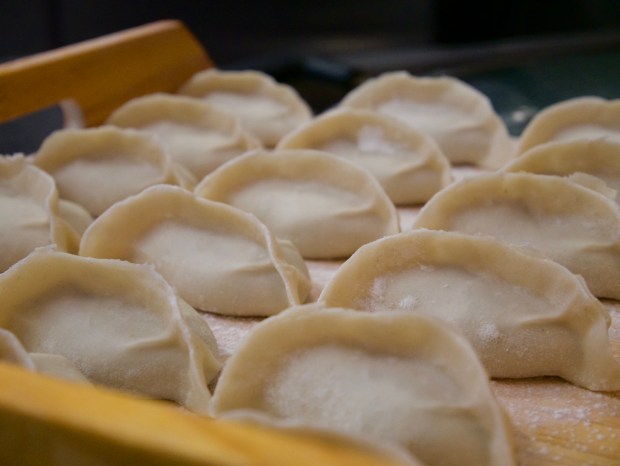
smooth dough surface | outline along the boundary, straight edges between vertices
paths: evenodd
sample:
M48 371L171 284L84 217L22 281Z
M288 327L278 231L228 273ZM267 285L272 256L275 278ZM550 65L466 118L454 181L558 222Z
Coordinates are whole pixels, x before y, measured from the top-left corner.
M183 184L184 179L163 149L153 137L130 129L122 129L109 126L89 129L74 129L58 130L46 138L33 160L34 164L52 175L56 182L60 197L77 203L86 208L91 215L98 216L114 203L140 191L149 186L160 183Z
M501 378L517 378L556 375L583 387L595 390L620 390L620 363L615 360L609 347L608 334L610 319L604 307L589 291L583 280L553 261L529 254L488 237L483 238L459 233L433 230L416 230L391 236L364 246L342 265L324 289L318 301L329 307L346 307L367 311L384 311L403 310L434 316L451 323L460 329L473 345L491 376Z
M177 289L180 296L197 309L228 315L270 315L304 301L311 287L308 272L297 250L288 242L279 241L269 230L254 217L231 206L202 199L180 188L161 185L150 188L115 205L95 221L84 234L80 247L80 254L85 256L122 259L137 263L151 263Z
M25 257L37 247L53 245L60 250L74 252L79 239L77 233L61 219L58 195L54 181L48 174L26 162L23 156L0 156L0 272L5 271L12 265Z
M620 299L620 214L615 203L603 195L561 177L524 173L498 173L476 176L451 185L436 195L421 211L414 222L413 227L456 231L481 236L492 236L502 241L534 251L560 263L576 274L582 275L593 294L599 297Z
M172 159L185 167L199 180L223 163L249 150L258 148L262 145L256 138L242 128L237 118L198 99L181 96L161 94L153 94L133 99L112 113L106 123L120 127L138 129L156 135L161 143L166 148Z
M191 307L178 298L171 287L151 267L115 260L91 259L44 249L36 251L0 276L0 326L14 333L28 352L55 354L65 357L92 382L152 397L176 401L192 411L205 412L210 396L207 385L220 369L216 344L208 326Z
M278 144L277 149L312 149L334 154L368 169L378 180L392 201L397 204L416 204L425 202L437 192L451 182L450 164L432 138L410 126L392 117L375 112L350 109L338 109L324 114L289 134Z
M335 258L349 256L361 245L388 234L396 233L399 229L396 209L376 179L367 171L351 163L320 151L291 149L271 152L263 151L254 151L225 164L204 179L195 189L197 195L215 201L227 203L255 215L279 237L290 240L297 247L304 258Z
M496 113L487 97L464 82L452 77L415 77L406 72L390 72L365 82L345 96L340 106L377 111L397 118L419 130L433 137L446 157L454 164L473 164L488 168L497 168L513 157L512 141L504 124Z
M530 122L524 130L521 136L518 147L518 153L522 153L535 146L553 141L566 141L580 139L603 139L613 142L620 143L620 99L610 100L597 97L580 97L563 101L550 106L539 112Z
M350 310L310 305L291 309L256 326L227 363L218 382L212 401L212 414L259 412L276 422L295 423L365 437L403 448L426 464L457 465L514 465L510 430L490 389L487 376L469 343L439 320L407 313L366 313Z
M254 71L225 71L210 69L196 74L179 90L180 94L201 98L214 107L227 112L239 118L245 128L261 140L266 147L274 147L282 137L300 125L312 119L312 113L309 107L291 86L279 83L265 73Z
M600 192L620 203L620 197L618 193L620 189L620 142L616 143L604 139L592 140L555 141L535 146L501 169L506 172L523 172L568 177L572 181ZM596 177L599 181L591 178Z

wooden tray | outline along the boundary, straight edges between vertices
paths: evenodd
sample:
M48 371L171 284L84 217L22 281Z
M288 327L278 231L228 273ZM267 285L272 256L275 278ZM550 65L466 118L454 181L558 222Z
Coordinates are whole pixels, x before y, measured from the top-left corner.
M236 423L200 418L163 403L144 400L98 388L84 387L26 372L18 368L0 364L0 464L207 464L230 465L270 464L359 465L390 465L389 459L332 440ZM130 98L158 91L174 91L195 72L212 66L211 60L190 32L179 21L163 21L0 65L0 123L68 99L79 104L87 127L101 123L111 111ZM562 465L620 466L620 393L592 393L554 378L491 382L514 426L520 464L524 466ZM222 317L206 314L224 354L230 354L258 320ZM340 262L309 261L313 281L312 300L316 298ZM612 317L610 336L615 356L620 360L620 304L606 303ZM400 209L403 228L408 228L416 214L416 209ZM456 172L465 177L471 170Z

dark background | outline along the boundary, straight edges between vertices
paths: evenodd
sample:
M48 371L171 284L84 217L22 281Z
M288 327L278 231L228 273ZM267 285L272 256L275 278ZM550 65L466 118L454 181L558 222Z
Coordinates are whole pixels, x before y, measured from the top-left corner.
M267 53L311 53L336 54L378 50L394 47L440 45L451 46L516 38L568 33L612 31L620 29L620 2L616 0L524 0L520 1L442 0L383 0L375 1L353 0L270 0L209 1L205 0L134 1L122 0L0 0L0 57L24 55L68 44L164 18L177 18L186 22L219 65L227 65Z
M375 1L353 0L259 0L219 1L197 0L0 0L0 62L28 55L162 19L176 18L185 21L218 66L227 69L253 68L268 72L281 81L293 85L318 113L333 105L349 90L365 78L389 70L404 69L416 74L451 74L463 79L488 95L513 134L517 135L536 111L555 102L579 95L594 95L620 99L620 0L494 0L385 0ZM0 124L0 153L15 150L10 140L17 133L11 128L3 133Z

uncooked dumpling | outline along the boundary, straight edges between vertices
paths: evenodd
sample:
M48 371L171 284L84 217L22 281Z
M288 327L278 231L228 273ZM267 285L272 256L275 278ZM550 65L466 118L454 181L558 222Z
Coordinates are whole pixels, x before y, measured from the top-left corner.
M563 141L579 139L605 139L613 142L620 143L620 99L611 100L595 97L581 97L563 101L545 108L532 119L523 132L519 143L518 152L522 153L537 145L553 141Z
M241 127L239 121L233 116L205 103L200 100L186 97L162 94L153 94L146 96L132 99L110 115L106 123L120 127L138 129L156 135L161 143L167 150L173 160L185 167L199 180L223 163L249 150L259 148L261 143Z
M280 241L253 216L231 206L202 199L181 188L161 185L149 188L138 194L116 204L91 224L82 237L80 255L104 258L115 258L137 263L151 263L176 288L180 296L195 308L220 314L264 316L274 314L292 305L303 303L310 289L309 275L301 256L289 242Z
M202 99L211 105L229 113L240 119L244 127L261 140L266 147L274 147L282 137L299 126L312 118L312 113L309 107L292 87L277 82L271 77L261 72L255 71L225 71L210 69L196 74L178 91L181 94Z
M604 307L589 291L583 280L553 261L529 254L488 237L483 238L459 233L430 230L416 230L385 238L362 247L340 267L319 298L321 303L329 307L346 307L367 311L405 310L434 316L451 323L460 329L473 345L491 376L501 378L517 378L556 375L583 387L595 390L620 390L620 364L613 359L608 340L609 317Z
M386 235L396 233L399 229L396 209L377 181L368 171L342 159L319 151L290 149L272 152L254 151L225 164L209 175L195 189L196 194L205 198L229 204L254 214L270 228L277 236L292 241L304 258L327 259L349 256L361 245Z
M501 170L508 172L525 172L569 177L573 181L601 192L620 203L620 197L618 193L620 189L620 143L616 143L602 139L594 140L586 140L559 141L547 143L533 147L521 155Z
M456 78L446 77L416 77L404 72L391 72L369 80L349 93L342 101L341 106L375 111L395 117L433 137L446 157L454 164L473 164L488 168L498 168L513 157L514 150L506 127L494 110L488 98L472 87Z
M58 250L75 252L79 239L77 233L61 218L57 191L53 179L45 172L27 163L22 155L0 157L0 272L4 271L38 247L54 244Z
M87 209L91 215L98 216L111 205L116 202L138 192L147 187L158 183L184 184L184 177L153 137L133 130L110 127L102 127L90 129L68 129L56 131L45 140L34 158L33 163L54 177L60 197L78 203Z
M287 136L278 144L277 149L314 149L334 154L368 169L378 180L392 201L397 204L414 204L426 202L434 194L451 182L450 164L431 137L392 117L374 112L350 109L341 109L329 112L306 124Z
M514 465L510 430L490 388L488 378L473 349L465 338L437 319L401 312L371 314L352 310L308 305L288 310L257 325L246 338L239 349L228 361L220 377L212 399L212 413L219 416L228 413L261 413L275 422L294 423L360 436L406 449L427 465Z
M473 177L454 184L439 193L425 205L414 222L413 227L455 231L482 236L493 236L502 241L535 251L560 263L576 274L582 275L593 294L599 297L620 299L620 214L615 203L603 195L561 177L524 173L500 173Z
M152 268L122 261L86 258L47 250L37 250L0 276L0 326L14 333L28 352L57 354L66 357L92 382L152 397L176 401L193 411L205 412L210 396L207 385L220 369L215 342L207 325L190 306L178 298L172 288Z

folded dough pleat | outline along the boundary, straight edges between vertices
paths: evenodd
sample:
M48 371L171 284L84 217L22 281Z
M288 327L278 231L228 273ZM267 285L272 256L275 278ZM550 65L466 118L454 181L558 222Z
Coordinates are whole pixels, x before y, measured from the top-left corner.
M337 308L326 308L315 304L290 309L256 325L222 371L212 399L213 415L262 416L266 422L320 428L369 439L406 450L426 464L457 465L514 465L510 428L490 388L488 378L469 343L448 325L436 319L402 312L372 314Z
M310 281L307 269L298 252L290 243L280 241L261 223L253 216L231 206L202 199L183 189L171 186L160 185L149 188L138 194L116 204L92 223L82 237L79 255L103 258L115 258L137 263L151 263L176 288L180 296L195 308L220 314L261 316L274 314L290 306L303 302L310 291Z
M34 252L0 276L0 326L14 333L28 352L59 355L68 359L89 381L151 397L175 401L196 412L205 412L210 396L207 386L220 369L215 341L207 325L189 306L177 297L172 288L152 268L122 261L87 258L43 249Z
M43 171L27 162L22 155L0 157L0 272L4 271L38 247L53 245L59 250L72 252L76 251L80 236L61 217L57 190L53 178Z
M460 233L430 230L416 230L391 236L364 246L342 265L322 292L319 301L327 306L347 307L365 311L405 310L437 317L457 326L471 342L491 376L501 378L517 378L556 375L580 386L594 390L620 390L620 362L614 359L609 343L608 331L610 319L605 308L590 292L582 279L555 262L525 252L488 237L477 237Z
M492 236L502 241L534 251L558 262L573 272L582 276L593 294L598 297L620 299L620 214L616 204L604 195L560 177L525 173L497 173L473 177L454 184L438 193L422 208L412 227L455 231L480 236Z

